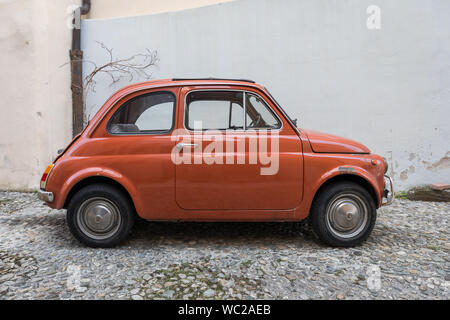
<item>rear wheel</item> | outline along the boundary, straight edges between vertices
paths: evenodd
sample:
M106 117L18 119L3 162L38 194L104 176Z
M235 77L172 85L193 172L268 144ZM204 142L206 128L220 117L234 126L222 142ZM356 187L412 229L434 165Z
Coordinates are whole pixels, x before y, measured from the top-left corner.
M374 200L365 188L353 182L337 182L326 187L319 193L312 206L310 214L310 221L312 228L321 241L329 245L347 247L358 245L367 239L375 224L376 218L376 208Z
M128 235L134 223L135 216L133 208L128 198L121 190L106 184L95 184L84 187L73 196L68 206L67 215L67 223L72 234L81 242L92 247L112 247L123 241Z

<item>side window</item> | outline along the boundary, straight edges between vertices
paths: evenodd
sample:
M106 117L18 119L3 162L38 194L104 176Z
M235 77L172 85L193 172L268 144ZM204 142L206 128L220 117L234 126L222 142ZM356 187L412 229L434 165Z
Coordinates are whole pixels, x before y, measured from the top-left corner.
M257 129L255 128L264 129L277 129L281 128L281 123L272 110L266 103L263 99L256 95L251 93L246 93L246 128Z
M186 99L185 127L191 130L198 129L209 130L243 129L243 117L244 113L243 108L243 92L225 91L201 91L189 93Z
M120 107L112 117L108 125L108 131L113 134L143 134L162 133L170 131L173 128L176 98L174 94L170 92L155 92L136 97L130 100Z
M243 121L244 123L243 116L243 107L240 105L236 103L232 103L232 105L230 111L230 128L233 129L243 129L244 126Z

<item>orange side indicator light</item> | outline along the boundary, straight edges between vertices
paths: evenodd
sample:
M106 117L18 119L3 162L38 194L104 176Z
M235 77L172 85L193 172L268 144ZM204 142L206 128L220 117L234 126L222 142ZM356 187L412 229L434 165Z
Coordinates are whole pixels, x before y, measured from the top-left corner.
M43 190L45 190L46 185L48 177L54 166L54 164L51 164L47 166L41 178L40 183L40 188Z

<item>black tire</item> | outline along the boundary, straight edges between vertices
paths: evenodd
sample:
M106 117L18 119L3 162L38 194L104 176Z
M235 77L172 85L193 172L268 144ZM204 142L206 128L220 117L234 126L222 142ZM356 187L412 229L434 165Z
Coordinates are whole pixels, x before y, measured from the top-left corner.
M325 187L316 197L312 205L309 218L310 224L314 232L322 242L328 245L338 247L350 247L358 245L365 241L373 229L376 221L376 206L373 198L365 188L353 182L336 182ZM342 227L351 228L352 224L356 224L354 228L347 231L342 231ZM345 208L350 209L346 214ZM343 227L345 223L350 224Z
M107 184L98 183L86 186L78 191L70 201L67 211L67 221L69 229L75 238L85 245L92 247L100 247L105 248L114 247L126 239L133 226L135 218L135 213L133 207L128 198L122 191L117 188ZM95 230L95 223L103 223L100 217L95 211L98 207L103 208L102 217L106 217L104 221L110 222L107 227L112 229L107 232L104 230ZM89 227L94 225L94 229Z

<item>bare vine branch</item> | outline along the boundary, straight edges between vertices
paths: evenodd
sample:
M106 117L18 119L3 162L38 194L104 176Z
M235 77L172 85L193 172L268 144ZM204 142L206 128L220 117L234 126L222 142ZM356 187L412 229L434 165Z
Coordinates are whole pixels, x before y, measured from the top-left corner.
M83 80L83 88L78 88L79 90L83 89L83 102L85 113L86 111L86 96L90 91L95 92L95 87L97 83L95 77L98 75L103 73L108 75L111 80L110 86L111 86L123 79L127 78L131 82L135 78L143 78L147 80L151 78L153 74L148 70L152 67L156 67L159 60L157 52L146 49L144 53L140 53L124 59L118 59L114 57L112 48L108 48L103 42L96 41L105 51L108 57L108 62L100 66L99 66L93 61L82 59L69 61L60 66L61 67L71 63L90 63L93 67L93 71L86 76ZM83 114L85 118L84 122L86 123L90 115ZM73 83L71 87L75 87Z
M96 81L95 79L96 75L103 73L107 74L111 79L110 87L111 86L123 79L127 77L130 82L135 78L133 77L143 78L147 80L151 78L152 74L147 70L150 68L157 65L159 59L156 51L150 51L148 48L144 53L136 54L128 58L122 59L116 59L113 54L113 49L100 42L96 41L106 52L108 56L108 62L100 67L94 61L82 60L85 62L93 64L94 70L84 78L84 88L85 94L91 90L95 92Z

